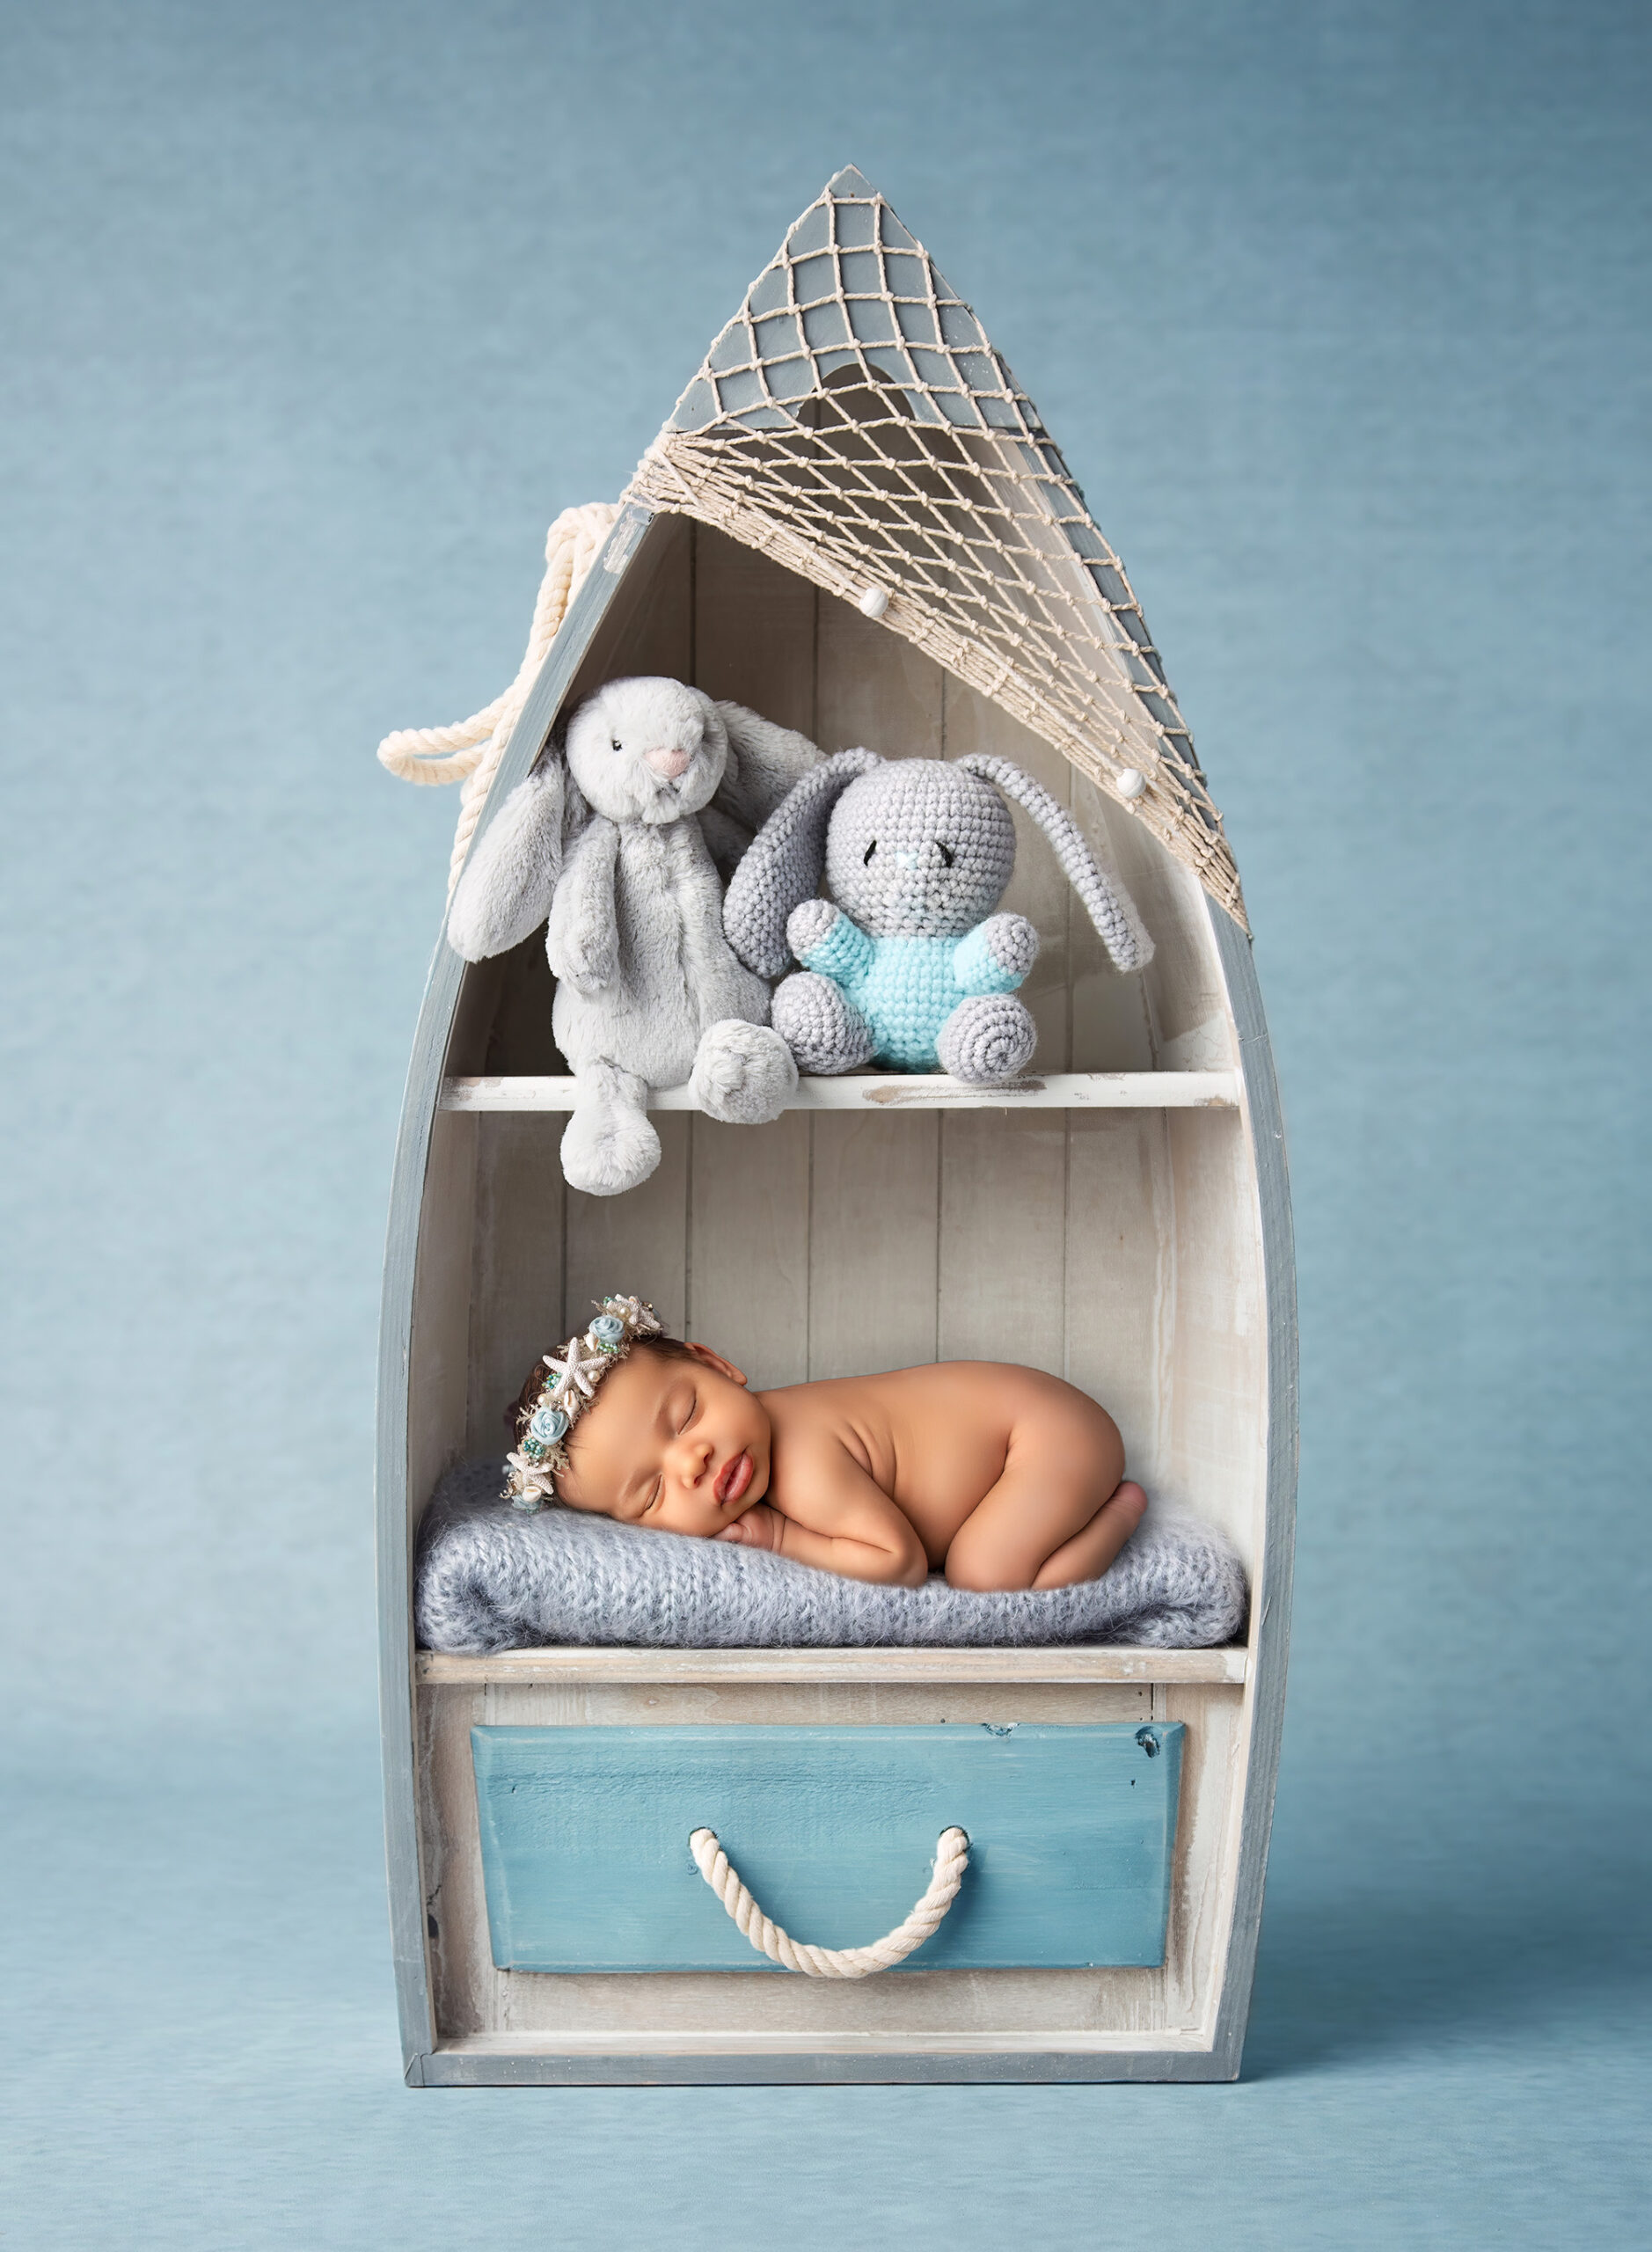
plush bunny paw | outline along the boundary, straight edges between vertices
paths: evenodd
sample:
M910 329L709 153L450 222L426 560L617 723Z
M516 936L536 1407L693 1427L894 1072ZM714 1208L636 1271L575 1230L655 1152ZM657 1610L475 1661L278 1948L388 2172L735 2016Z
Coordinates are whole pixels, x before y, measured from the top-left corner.
M798 1070L821 1075L838 1075L870 1061L874 1047L874 1035L865 1019L831 980L807 970L786 978L774 991L771 1010L772 1027L795 1059Z
M661 1143L644 1108L647 1089L633 1074L609 1071L589 1080L581 1074L578 1100L559 1146L562 1167L568 1185L588 1195L607 1196L625 1193L649 1177L661 1161Z
M978 926L977 935L990 956L1002 971L1019 981L1026 976L1037 957L1040 944L1036 928L1027 918L1012 912L993 915Z
M811 951L820 945L842 916L842 910L830 902L820 898L810 898L802 902L793 911L786 922L786 941L792 954L800 962L805 961Z
M708 1115L727 1123L749 1124L768 1122L779 1115L797 1086L798 1068L785 1041L768 1027L730 1019L709 1026L700 1040L690 1085L697 1106Z
M1014 1077L1031 1061L1036 1041L1036 1028L1026 1006L1012 994L998 994L967 998L950 1013L937 1039L937 1049L941 1069L957 1079L973 1083L986 1083Z

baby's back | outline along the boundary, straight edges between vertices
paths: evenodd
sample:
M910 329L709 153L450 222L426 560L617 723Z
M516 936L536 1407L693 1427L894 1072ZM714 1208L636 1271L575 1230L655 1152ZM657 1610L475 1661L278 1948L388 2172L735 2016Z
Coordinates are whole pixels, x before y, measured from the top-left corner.
M1042 1441L1068 1439L1075 1450L1085 1453L1113 1429L1109 1419L1088 1397L1058 1378L1016 1364L949 1361L866 1377L816 1381L764 1394L775 1431L771 1499L784 1511L788 1483L808 1478L810 1464L835 1447L845 1450L906 1516L922 1539L932 1566L942 1563L955 1533L1005 1473L1018 1442L1035 1429Z

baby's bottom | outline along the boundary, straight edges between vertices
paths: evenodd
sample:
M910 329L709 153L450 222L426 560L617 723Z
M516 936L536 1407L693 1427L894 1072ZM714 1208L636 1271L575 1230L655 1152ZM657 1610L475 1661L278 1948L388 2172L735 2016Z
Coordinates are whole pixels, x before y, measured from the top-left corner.
M1055 1409L1016 1424L1003 1473L954 1535L946 1558L946 1577L955 1587L980 1591L1049 1590L1099 1577L1108 1568L1137 1526L1147 1504L1142 1487L1122 1478L1123 1444L1112 1418L1093 1402L1076 1394Z

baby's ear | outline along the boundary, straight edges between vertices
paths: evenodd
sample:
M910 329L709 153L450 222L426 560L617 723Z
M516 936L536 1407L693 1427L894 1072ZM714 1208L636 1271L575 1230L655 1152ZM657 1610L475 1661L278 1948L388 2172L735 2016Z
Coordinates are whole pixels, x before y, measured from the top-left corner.
M693 1341L686 1341L688 1351L730 1381L743 1388L748 1386L748 1378L744 1372L713 1349Z

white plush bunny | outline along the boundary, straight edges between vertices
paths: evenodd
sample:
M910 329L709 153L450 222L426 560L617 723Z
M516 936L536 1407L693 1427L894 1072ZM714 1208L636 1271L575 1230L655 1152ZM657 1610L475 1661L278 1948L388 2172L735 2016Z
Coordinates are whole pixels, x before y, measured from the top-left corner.
M547 957L558 983L552 1019L556 1041L579 1082L575 1108L561 1143L562 1170L571 1185L593 1195L616 1195L646 1180L660 1161L660 1141L647 1115L647 1089L690 1081L698 1108L720 1120L755 1124L777 1117L796 1085L796 1068L787 1046L769 1027L769 987L738 962L724 938L719 864L730 868L769 812L822 755L806 738L669 678L612 680L579 706L566 727L565 761L552 746L500 808L470 856L449 911L448 939L464 959L477 961L518 945L548 914Z

